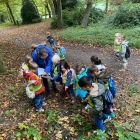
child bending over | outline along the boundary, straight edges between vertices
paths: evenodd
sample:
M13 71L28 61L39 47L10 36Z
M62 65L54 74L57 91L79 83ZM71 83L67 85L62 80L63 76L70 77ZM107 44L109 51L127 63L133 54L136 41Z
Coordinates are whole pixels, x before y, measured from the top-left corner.
M44 109L42 108L45 103L43 103L43 94L45 90L45 88L42 82L42 81L41 77L38 77L34 72L36 68L37 70L38 65L31 60L33 59L29 56L26 56L26 60L24 61L27 63L23 63L21 68L21 72L20 70L22 76L23 76L27 83L26 92L27 96L32 99L33 99L34 106L37 112L44 112Z
M61 77L62 77L63 88L65 92L67 95L67 96L71 95L69 96L75 96L75 93L73 88L74 84L75 76L76 78L75 72L72 68L71 69L69 65L65 60L63 64L62 62L61 69L62 73Z

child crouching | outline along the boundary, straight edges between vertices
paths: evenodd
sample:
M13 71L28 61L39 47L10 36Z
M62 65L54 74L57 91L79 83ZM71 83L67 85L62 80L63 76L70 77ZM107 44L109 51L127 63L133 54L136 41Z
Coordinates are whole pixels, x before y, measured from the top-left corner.
M103 84L95 83L91 83L88 79L87 77L84 77L79 80L79 86L83 89L88 91L88 94L85 100L86 102L87 100L87 104L85 108L85 109L89 109L92 114L92 120L94 124L95 124L97 128L103 131L105 131L105 129L104 122L108 119L110 118L104 114L104 111L109 111L112 106L113 102L112 104L113 97L111 93L106 88Z
M65 60L64 63L61 64L62 78L63 87L64 91L68 97L71 96L75 96L75 93L73 87L74 89L74 82L76 75L75 76L75 72L72 68L71 69L69 65Z
M38 77L34 72L29 69L30 68L35 69L37 68L37 64L33 62L32 63L32 58L29 56L27 56L26 58L27 60L25 61L29 60L27 64L23 63L21 69L21 71L20 71L22 75L27 82L26 91L27 96L32 99L33 99L34 106L37 112L44 112L44 109L42 108L43 104L45 105L45 102L44 104L43 101L43 94L45 90L45 88L43 84L42 85L42 81L41 77Z

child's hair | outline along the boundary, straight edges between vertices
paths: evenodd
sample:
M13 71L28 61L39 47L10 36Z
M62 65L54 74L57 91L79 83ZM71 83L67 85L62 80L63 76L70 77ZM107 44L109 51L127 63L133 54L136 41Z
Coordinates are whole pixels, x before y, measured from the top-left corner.
M115 37L121 36L121 33L115 33Z
M35 62L31 61L29 61L29 65L28 63L29 69L35 70L39 67L38 66Z
M47 52L45 48L41 48L37 51L37 55L40 57L43 57L46 52L47 54Z
M66 69L70 69L70 65L65 61L60 65L62 66Z
M32 50L35 50L37 46L34 42L31 46Z
M98 68L94 66L89 68L88 69L88 73L93 74L97 71L98 71Z
M27 55L25 57L25 63L27 63L28 65L29 61L33 61L31 56Z
M34 62L33 61L32 57L28 55L26 55L25 58L25 63L28 65L29 69L37 69L38 67L38 65Z
M99 77L99 79L103 84L107 84L110 77L110 73L106 73L108 72L105 73Z
M83 77L79 80L78 84L81 88L84 87L90 87L92 83L91 84L91 80L90 82L89 79L85 76Z
M95 65L99 65L102 64L101 60L97 57L95 56L91 56L91 62L95 64Z
M83 66L82 66L78 64L76 64L75 69L76 74L78 75L84 67L84 69L87 67Z
M60 56L56 54L52 57L52 61L54 64L58 64L60 61Z
M51 36L50 32L45 33L49 36L50 34Z

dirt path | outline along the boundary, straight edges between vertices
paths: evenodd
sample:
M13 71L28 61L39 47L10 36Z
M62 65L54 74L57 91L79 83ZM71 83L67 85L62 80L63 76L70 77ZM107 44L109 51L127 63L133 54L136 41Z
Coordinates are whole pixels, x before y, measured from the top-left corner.
M8 69L8 75L0 75L0 89L0 93L6 93L4 94L0 94L0 109L2 110L0 114L0 128L0 134L6 130L8 131L10 127L14 130L17 126L17 123L23 121L27 120L28 116L33 116L34 114L33 120L36 115L33 110L30 112L29 104L27 103L26 98L24 100L21 94L16 94L20 91L20 87L18 87L18 90L13 89L13 85L17 84L17 73L18 69L20 65L24 60L24 56L28 53L30 53L30 49L31 43L42 43L45 39L45 33L47 29L48 31L48 26L46 22L41 23L18 27L0 29L0 54L4 59L6 65ZM112 72L117 84L117 88L120 94L122 94L122 90L127 88L130 84L140 84L140 51L135 49L130 50L132 53L129 62L128 71L124 72L119 72L121 66L119 62L113 57L112 52L113 51L111 47L107 47L105 48L97 46L88 45L84 45L75 43L66 42L64 41L63 43L67 50L67 59L73 64L90 65L90 56L94 55L98 56L103 62ZM16 117L11 118L7 117L5 119L5 110L13 109L14 107L16 111ZM124 96L118 96L119 104L115 106L118 110L125 106ZM136 107L132 110L139 109L140 108L135 105L137 101L133 98L133 99L126 97L128 102L130 101ZM119 118L121 119L125 116L123 115ZM9 90L4 90L7 88ZM20 83L22 81L18 81ZM23 111L22 113L19 111ZM18 107L17 105L18 102ZM40 117L42 116L37 116Z

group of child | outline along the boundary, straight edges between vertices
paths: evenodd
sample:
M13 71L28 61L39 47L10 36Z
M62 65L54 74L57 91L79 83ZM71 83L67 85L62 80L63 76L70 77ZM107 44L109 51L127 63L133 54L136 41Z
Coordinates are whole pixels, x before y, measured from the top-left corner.
M33 99L34 104L36 111L40 112L44 112L43 106L47 104L44 101L43 96L46 87L43 86L42 78L46 78L51 81L53 90L57 93L58 91L60 96L64 95L71 99L75 98L80 99L81 103L85 105L84 110L88 110L92 115L92 119L97 128L103 131L105 131L104 123L108 120L115 117L113 110L113 100L116 95L116 90L115 83L112 77L108 72L105 66L97 56L91 56L91 65L88 67L75 67L75 71L71 66L65 59L66 51L64 47L62 46L60 41L54 39L50 33L47 33L47 42L50 44L53 55L51 59L52 63L50 73L46 75L46 73L38 76L37 71L38 65L33 61L32 57L26 55L26 61L22 65L20 73L28 82L26 89L26 93L28 97ZM126 42L121 34L117 33L115 36L115 53L119 58L120 54L123 60L127 64L127 58L125 58L125 54L126 50L124 50L124 45L125 47ZM35 51L36 45L32 45L32 49ZM58 84L61 88L57 88Z

